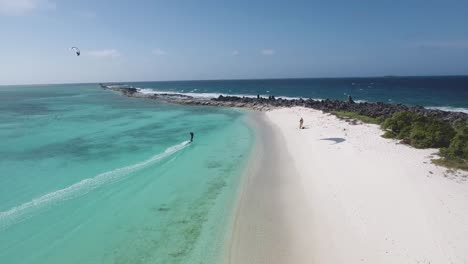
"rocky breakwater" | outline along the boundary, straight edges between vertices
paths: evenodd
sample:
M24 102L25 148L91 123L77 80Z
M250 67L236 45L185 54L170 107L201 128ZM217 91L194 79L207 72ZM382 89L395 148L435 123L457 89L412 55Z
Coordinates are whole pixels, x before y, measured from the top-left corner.
M219 102L228 102L232 104L252 106L255 105L261 105L265 108L288 107L300 106L319 110L330 113L337 111L341 111L352 112L371 117L380 117L387 118L398 112L406 111L413 112L426 117L430 117L450 122L452 124L459 121L468 122L468 113L445 111L434 109L428 109L421 106L410 106L399 104L391 104L379 102L373 103L364 102L360 103L356 103L350 98L346 101L332 100L328 99L324 100L302 99L289 99L275 98L273 95L268 98L263 98L259 96L255 98L228 96L220 96L212 100Z
M225 97L221 96L218 98L211 98L195 97L183 94L173 93L161 93L153 94L143 93L137 88L132 87L125 85L108 85L100 84L100 87L106 90L116 91L120 93L125 96L129 97L153 99L163 101L170 103L188 105L218 106L219 107L229 107L248 108L253 110L262 111L267 111L273 108L272 102L268 102L262 99L255 101L245 101L246 97L231 97L233 98L237 98L242 100L220 100L219 98L232 98L230 97Z
M289 99L275 98L274 96L264 97L258 96L254 97L220 96L216 98L206 98L194 97L182 94L172 93L149 94L141 93L138 88L122 85L100 85L105 89L117 91L128 97L134 97L154 99L176 104L214 106L231 107L247 108L260 111L266 111L280 107L291 107L298 106L315 109L330 113L337 111L344 111L357 113L363 115L377 118L378 117L387 118L398 112L406 111L413 112L426 117L430 117L450 122L452 124L461 121L468 123L468 114L460 112L455 112L432 109L428 109L421 106L410 106L399 104L391 104L379 102L373 103L364 102L356 104L350 96L347 101L332 100L328 99L324 100L302 99Z

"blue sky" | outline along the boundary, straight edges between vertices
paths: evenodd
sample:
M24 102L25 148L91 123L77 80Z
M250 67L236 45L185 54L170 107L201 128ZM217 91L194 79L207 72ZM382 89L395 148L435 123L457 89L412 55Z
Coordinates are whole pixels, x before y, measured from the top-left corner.
M21 0L0 0L0 84L167 80L308 77L374 76L387 75L468 75L468 1L399 1L255 1L177 1L156 1ZM69 49L72 45L81 48L82 56L76 58Z

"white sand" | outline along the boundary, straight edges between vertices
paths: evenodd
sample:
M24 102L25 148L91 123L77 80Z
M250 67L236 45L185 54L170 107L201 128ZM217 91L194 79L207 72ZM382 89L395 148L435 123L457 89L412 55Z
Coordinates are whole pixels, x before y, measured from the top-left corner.
M292 108L266 112L266 120L259 122L261 137L254 162L245 180L236 215L228 258L228 263L413 263L468 263L468 172L448 173L446 169L430 164L431 155L437 150L418 150L381 137L382 131L375 125L362 124L352 125L333 116L306 108ZM298 130L300 116L304 118L307 129ZM326 138L336 138L334 142Z

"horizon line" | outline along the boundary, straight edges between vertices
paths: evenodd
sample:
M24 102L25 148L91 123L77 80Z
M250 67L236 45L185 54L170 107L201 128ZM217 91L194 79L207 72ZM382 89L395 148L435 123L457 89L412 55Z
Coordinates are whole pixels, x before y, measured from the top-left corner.
M38 86L55 85L86 84L113 83L134 83L157 82L192 82L215 81L240 81L273 80L290 80L313 79L354 79L377 78L409 78L448 77L468 77L468 73L463 75L387 75L365 76L356 76L352 77L348 76L340 77L294 77L274 78L276 77L268 78L238 78L216 79L184 79L174 80L176 79L168 80L154 80L132 81L112 81L90 82L77 82L37 83L11 84L0 84L0 87L5 86L21 86L36 85Z

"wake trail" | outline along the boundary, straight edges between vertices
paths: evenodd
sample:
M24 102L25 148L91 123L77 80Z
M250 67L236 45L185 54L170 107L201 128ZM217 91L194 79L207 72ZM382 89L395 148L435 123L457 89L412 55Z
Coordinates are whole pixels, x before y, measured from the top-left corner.
M189 141L183 141L185 142L167 148L164 152L156 155L144 161L138 163L99 174L91 178L87 178L65 188L55 191L49 193L10 209L6 211L0 212L0 230L6 229L8 227L23 220L28 217L30 213L45 206L71 199L81 196L103 185L116 181L133 172L141 169L151 164L159 161L183 149L189 145Z

